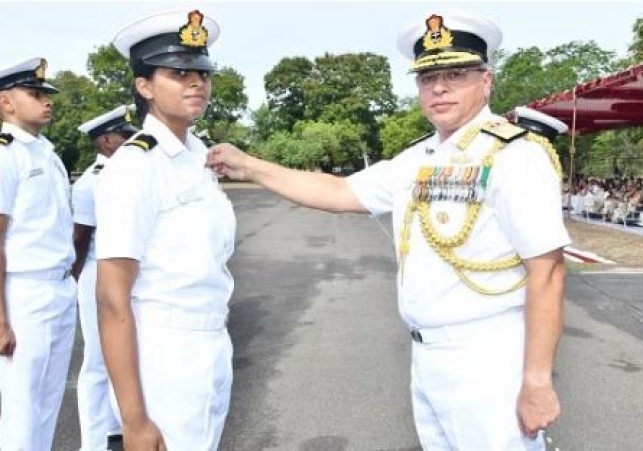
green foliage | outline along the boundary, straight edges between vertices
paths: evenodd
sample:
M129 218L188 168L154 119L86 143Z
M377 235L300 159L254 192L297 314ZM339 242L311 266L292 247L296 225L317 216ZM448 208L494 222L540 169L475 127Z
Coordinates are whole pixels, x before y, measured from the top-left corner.
M388 159L392 158L406 148L410 142L427 133L432 128L422 113L417 101L407 109L400 111L394 115L384 118L381 123L381 130L380 135L383 147L382 153L382 157Z
M616 70L615 52L601 50L593 40L587 43L575 41L554 48L547 51L534 47L519 50L512 54L501 54L497 66L491 106L494 111L504 113L520 105L572 88L576 85L607 74Z
M69 71L62 71L57 73L51 83L61 91L53 97L54 111L54 119L49 127L43 133L54 143L56 151L60 156L68 171L82 170L95 159L95 155L91 143L76 129L79 125L94 116L97 110L95 105L96 93L96 87L87 77L79 76Z
M643 128L631 128L627 129L605 131L596 135L593 140L593 144L586 155L582 156L579 166L584 174L605 177L616 175L640 176L643 172Z
M643 17L641 17L636 19L632 27L633 39L632 43L628 49L628 58L626 62L628 66L631 65L643 62Z
M305 89L310 80L314 64L304 57L283 58L269 73L264 76L264 86L268 101L268 107L278 118L275 122L280 125L280 130L290 131L296 122L305 118Z
M101 46L94 52L89 54L87 66L90 77L94 82L97 89L97 93L95 101L102 111L108 111L121 104L129 104L133 102L132 94L133 80L133 76L127 60L118 52L112 44L105 46Z
M273 134L264 142L258 145L253 153L262 158L290 167L305 169L319 169L329 172L336 168L360 166L366 146L361 137L362 131L358 125L347 122L328 123L308 121L301 121L296 123L292 132L281 131Z
M244 77L233 69L228 67L223 68L215 71L212 75L212 91L209 110L206 115L208 120L231 122L235 122L241 118L247 109L248 98L244 91Z
M378 155L380 148L378 117L394 113L396 99L392 91L389 62L385 57L369 53L334 55L329 54L316 58L313 63L304 58L283 58L265 77L265 87L268 99L268 107L275 116L269 123L278 130L292 131L298 121L311 121L327 123L334 123L349 121L362 127L363 138L366 142L371 154ZM262 121L265 126L269 121Z

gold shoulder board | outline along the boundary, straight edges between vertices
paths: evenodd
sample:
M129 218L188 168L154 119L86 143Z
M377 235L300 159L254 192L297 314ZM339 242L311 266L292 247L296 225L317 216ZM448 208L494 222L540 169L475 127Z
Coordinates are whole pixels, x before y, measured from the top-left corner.
M0 133L0 145L6 146L10 144L14 139L13 135L9 133Z
M528 131L509 122L487 122L481 129L482 132L489 134L507 143L525 135Z
M123 145L137 147L141 149L146 152L152 150L157 144L157 140L151 135L141 133L134 136Z

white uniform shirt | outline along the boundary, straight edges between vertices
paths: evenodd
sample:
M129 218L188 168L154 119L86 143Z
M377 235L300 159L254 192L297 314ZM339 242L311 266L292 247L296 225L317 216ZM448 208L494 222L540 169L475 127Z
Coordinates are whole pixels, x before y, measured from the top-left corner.
M62 162L54 150L52 143L43 136L35 137L14 125L6 122L2 126L2 132L13 134L14 140L6 146L0 146L0 213L10 217L5 243L8 273L57 269L69 269L75 257L72 236L73 227L70 204L70 186L67 172Z
M140 261L140 271L133 288L132 301L135 309L144 308L160 309L164 311L220 315L227 315L227 305L233 289L233 280L226 265L233 251L236 223L232 206L210 170L205 168L206 148L197 137L189 133L184 146L167 127L152 115L148 113L141 132L154 136L159 143L147 152L133 146L125 146L119 149L102 172L96 188L96 218L99 225L96 230L96 259L131 258Z
M468 260L493 261L508 258L517 253L524 259L541 255L569 244L570 240L563 223L559 181L547 153L537 144L518 138L496 154L489 178L486 198L469 240L455 250L456 255ZM487 317L525 303L525 287L503 295L483 295L466 286L460 279L452 267L436 254L423 237L417 213L411 226L410 250L405 262L403 278L398 274L399 309L402 317L410 327L433 327L464 322ZM457 142L471 125L484 123L494 117L486 106L475 118L441 144L436 134L410 147L390 161L382 161L348 178L349 184L364 207L375 216L391 212L397 251L405 212L412 195L412 190L420 166L452 166L464 156L472 161L466 165L478 165L491 148L495 138L481 132L465 151L456 147ZM442 236L452 236L460 230L464 221L467 204L453 201L432 201L431 206L432 222ZM471 279L485 288L506 289L522 278L526 271L522 265L512 269L495 272L465 272ZM445 213L450 217L444 225L437 220L437 215Z
M78 180L73 184L72 190L73 222L79 224L96 228L96 220L94 194L96 182L102 169L109 160L105 155L98 154L95 162L87 168ZM95 234L92 235L86 259L86 261L95 259Z

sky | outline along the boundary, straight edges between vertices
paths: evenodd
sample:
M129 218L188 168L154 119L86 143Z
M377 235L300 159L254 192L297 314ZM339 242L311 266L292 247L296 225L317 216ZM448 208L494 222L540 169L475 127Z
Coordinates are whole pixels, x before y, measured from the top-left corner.
M410 62L398 52L396 41L399 31L414 21L422 21L433 12L458 9L484 15L500 27L504 35L501 47L508 51L535 46L545 50L572 41L595 41L602 49L615 51L623 57L633 39L632 28L636 18L643 17L643 1L552 0L528 1L444 1L440 2L416 1L260 1L102 1L0 1L0 13L4 19L0 31L0 69L31 57L46 57L49 63L50 74L62 70L70 70L78 74L86 74L87 55L99 46L108 44L121 29L133 21L162 11L198 9L215 19L221 27L220 37L210 48L210 56L218 65L231 67L244 76L250 108L255 109L265 102L263 78L282 58L300 56L311 59L329 53L371 52L388 57L391 65L393 90L399 97L414 96L416 91L412 76L407 74Z

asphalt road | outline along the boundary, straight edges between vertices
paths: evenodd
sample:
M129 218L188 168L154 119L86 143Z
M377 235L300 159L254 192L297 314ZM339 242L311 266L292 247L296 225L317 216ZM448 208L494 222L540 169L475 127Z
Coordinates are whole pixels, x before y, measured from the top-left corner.
M394 257L389 228L363 216L320 213L297 207L260 189L229 189L238 217L237 251L230 265L237 282L231 305L230 329L235 348L235 378L231 407L220 449L229 451L280 450L326 451L363 450L420 450L412 423L410 400L408 396L410 345L403 323L398 318L394 287ZM643 275L575 274L568 278L566 328L557 359L556 379L565 415L548 431L551 451L635 451L643 449L643 428L639 427L643 411L643 302ZM79 336L58 429L54 451L78 450L79 440L75 402L75 383L82 343Z

